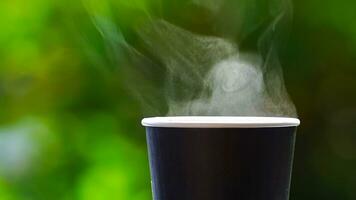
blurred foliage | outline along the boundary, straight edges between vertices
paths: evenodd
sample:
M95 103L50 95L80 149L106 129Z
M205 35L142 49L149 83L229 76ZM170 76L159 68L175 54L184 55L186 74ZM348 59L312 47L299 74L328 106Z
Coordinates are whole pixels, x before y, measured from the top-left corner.
M152 10L153 1L143 0L128 1L124 0L98 1L1 0L0 5L0 189L0 200L39 199L81 199L90 200L113 199L125 199L140 200L151 199L149 174L145 142L144 130L139 123L142 116L139 103L130 94L122 80L124 75L117 68L103 37L95 26L93 14L112 17L115 22L120 24L124 32L128 26L139 25L147 12L157 12ZM356 113L356 20L356 2L351 0L300 0L294 2L294 22L286 51L280 54L287 88L298 109L302 124L299 129L294 166L291 199L340 199L351 200L356 199L354 188L356 184L356 129L355 125ZM205 25L209 23L206 13L189 11L183 13L178 10L182 8L180 1L171 1L171 6L163 11L169 20L180 25L189 23L196 32L211 32Z

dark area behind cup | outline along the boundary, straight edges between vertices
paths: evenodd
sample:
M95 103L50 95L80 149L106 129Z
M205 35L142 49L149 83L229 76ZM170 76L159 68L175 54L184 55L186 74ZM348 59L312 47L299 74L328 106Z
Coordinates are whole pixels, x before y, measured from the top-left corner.
M260 128L163 128L147 127L147 137L149 152L153 194L155 200L237 200L287 200L289 197L290 177L292 165L296 127Z

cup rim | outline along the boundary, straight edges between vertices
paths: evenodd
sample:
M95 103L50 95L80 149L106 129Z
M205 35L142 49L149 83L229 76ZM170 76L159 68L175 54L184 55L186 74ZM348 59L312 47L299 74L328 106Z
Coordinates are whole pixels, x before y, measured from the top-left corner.
M284 117L276 117L242 116L168 116L166 117L154 117L144 118L141 122L142 125L146 127L160 127L183 128L257 128L280 127L296 127L300 125L300 120L296 118Z

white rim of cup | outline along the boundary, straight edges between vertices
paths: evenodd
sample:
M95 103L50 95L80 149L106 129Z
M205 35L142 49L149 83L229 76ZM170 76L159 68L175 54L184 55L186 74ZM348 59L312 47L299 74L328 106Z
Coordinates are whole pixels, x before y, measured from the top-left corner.
M300 124L300 120L296 118L282 117L247 117L225 116L170 116L168 117L156 117L144 118L141 122L143 126L148 127L159 127L182 128L257 128L280 127L295 127Z

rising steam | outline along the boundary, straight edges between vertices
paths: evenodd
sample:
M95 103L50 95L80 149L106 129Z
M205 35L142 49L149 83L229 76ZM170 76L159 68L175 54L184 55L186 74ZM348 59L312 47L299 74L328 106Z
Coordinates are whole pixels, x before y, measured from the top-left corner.
M95 22L105 39L109 37L109 42L113 49L119 49L116 53L119 58L120 66L125 68L124 72L128 74L130 87L144 104L146 108L153 110L160 110L169 116L218 116L222 115L231 116L296 116L296 111L287 94L282 76L282 71L278 61L277 51L280 43L274 38L282 36L276 30L283 26L290 13L287 1L277 0L269 4L270 18L265 19L257 15L244 16L243 20L251 20L252 26L243 31L244 26L240 18L230 31L226 30L226 26L221 26L220 19L215 21L217 35L211 36L195 33L167 21L162 18L150 16L148 20L132 29L136 36L135 44L129 43L113 24L101 18L95 18ZM191 4L208 10L214 16L226 16L224 8L229 8L228 1L210 1L193 0ZM251 31L265 27L256 42L256 50L240 50L236 38L242 40L248 36ZM247 7L253 7L245 1L236 1ZM158 115L151 111L150 115ZM223 30L224 34L217 34ZM236 16L242 16L239 12Z

